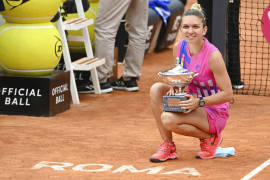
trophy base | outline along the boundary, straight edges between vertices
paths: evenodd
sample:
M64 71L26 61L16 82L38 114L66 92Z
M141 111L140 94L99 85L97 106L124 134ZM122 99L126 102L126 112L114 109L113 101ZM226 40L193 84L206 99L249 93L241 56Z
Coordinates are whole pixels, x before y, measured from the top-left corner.
M163 96L163 110L167 112L184 112L188 111L185 109L181 109L181 107L177 104L181 101L184 101L188 99L184 96L186 95L176 95L174 96Z

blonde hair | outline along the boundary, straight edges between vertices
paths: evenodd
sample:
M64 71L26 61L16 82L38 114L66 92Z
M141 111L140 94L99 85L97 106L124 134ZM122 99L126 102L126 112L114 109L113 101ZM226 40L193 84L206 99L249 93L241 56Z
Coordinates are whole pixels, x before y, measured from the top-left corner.
M206 25L206 19L205 14L202 8L201 9L201 5L197 3L193 3L195 4L192 4L191 8L184 12L182 16L182 17L187 16L196 16L200 18L201 20L202 18L203 27L207 26Z
M202 8L201 8L200 4L196 3L193 3L191 7L189 8L192 9L193 9L203 12Z

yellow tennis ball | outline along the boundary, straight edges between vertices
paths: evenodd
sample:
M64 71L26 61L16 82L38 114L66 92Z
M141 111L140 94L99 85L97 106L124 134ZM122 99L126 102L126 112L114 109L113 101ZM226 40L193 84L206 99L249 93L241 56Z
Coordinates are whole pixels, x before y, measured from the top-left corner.
M50 21L54 16L57 12L60 6L63 2L62 0L4 0L5 11L2 11L1 13L7 22L16 23L41 23L50 22Z
M48 75L52 73L59 62L62 54L62 43L61 38L55 26L51 23L27 24L4 23L4 24L0 26L0 65L4 72L8 74L20 75L33 76Z
M68 40L68 44L71 52L84 53L85 51L84 44L83 42L73 41ZM91 2L90 7L85 13L85 17L91 19L92 19L95 21L98 9L98 4L100 3L92 3ZM95 39L94 24L88 26L88 30L92 46L92 47L94 51L95 44L94 46ZM82 34L81 30L77 30L79 31L68 31L68 35L77 36L81 36ZM78 14L76 13L72 14L68 14L66 18L66 19L70 19L73 18L78 17Z

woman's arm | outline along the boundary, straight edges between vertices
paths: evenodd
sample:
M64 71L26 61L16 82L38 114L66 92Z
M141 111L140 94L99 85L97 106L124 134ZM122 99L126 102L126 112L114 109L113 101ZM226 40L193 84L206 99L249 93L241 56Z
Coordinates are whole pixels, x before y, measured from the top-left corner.
M217 94L210 96L204 98L205 104L206 105L212 105L219 104L231 101L233 98L233 94L231 82L222 56L220 52L219 51L215 51L210 55L209 62L209 66L214 75L214 77L218 87L221 90Z
M179 42L175 43L173 45L173 59L175 60L177 56L177 47Z
M214 51L211 55L209 60L209 64L210 68L214 75L215 80L220 91L216 94L210 96L204 97L205 104L206 106L220 104L231 101L233 98L233 94L231 82L228 74L226 68L223 58L220 52L218 51ZM199 107L199 98L190 94L185 95L187 96L188 100L186 101L181 101L179 105L183 108L181 109L186 109L188 110L184 113L188 113L195 109Z

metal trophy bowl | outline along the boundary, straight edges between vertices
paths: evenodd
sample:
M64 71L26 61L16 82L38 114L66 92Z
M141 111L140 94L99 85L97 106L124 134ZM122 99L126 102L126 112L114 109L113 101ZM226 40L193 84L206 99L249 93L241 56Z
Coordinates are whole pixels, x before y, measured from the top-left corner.
M158 75L161 80L162 81L173 86L177 86L179 88L179 92L177 93L173 96L163 96L163 109L164 111L175 112L184 112L188 110L186 110L180 109L182 108L178 105L179 103L179 101L184 101L188 99L185 97L186 93L184 92L182 92L182 88L188 85L194 77L198 75L198 73L190 72L186 69L181 66L180 64L176 64L172 69L166 70L158 73Z

